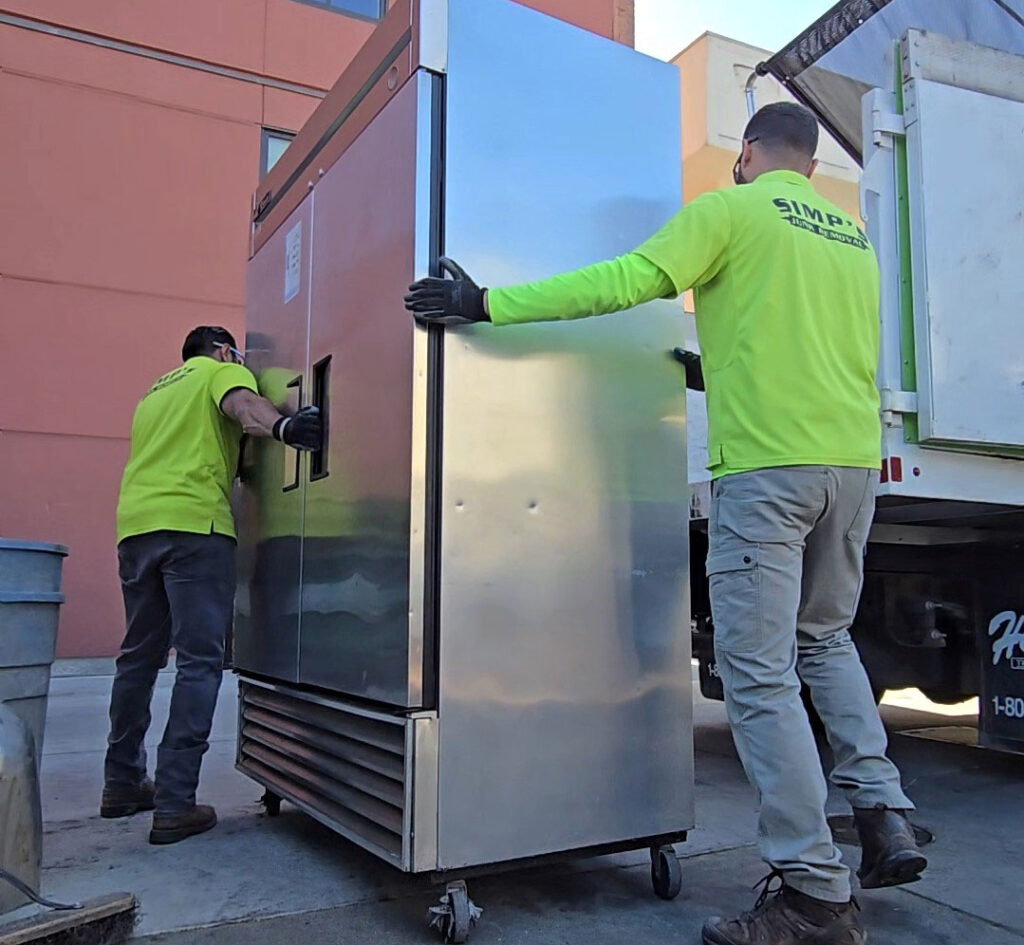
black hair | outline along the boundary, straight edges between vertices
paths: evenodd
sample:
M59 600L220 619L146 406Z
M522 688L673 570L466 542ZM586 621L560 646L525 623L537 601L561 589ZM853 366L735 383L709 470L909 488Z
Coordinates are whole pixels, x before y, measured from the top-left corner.
M233 347L237 347L234 337L225 328L218 326L199 326L190 331L185 340L182 349L182 360L186 361L194 357L205 355L210 355L217 346L227 344Z
M755 113L748 123L743 135L744 140L756 139L768 151L787 149L813 158L817 148L819 135L817 122L812 112L803 106L792 102L778 102L764 106Z

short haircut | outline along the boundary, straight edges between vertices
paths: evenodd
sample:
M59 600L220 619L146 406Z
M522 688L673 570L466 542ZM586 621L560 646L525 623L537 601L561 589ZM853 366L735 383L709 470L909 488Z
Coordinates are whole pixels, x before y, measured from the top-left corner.
M233 347L237 347L234 337L225 328L218 326L199 326L190 331L185 340L182 349L182 360L186 361L196 356L210 355L217 346L227 344Z
M768 151L789 150L811 157L815 154L819 137L818 124L812 112L803 106L793 102L779 102L766 105L757 111L748 123L743 136L744 140L756 139Z

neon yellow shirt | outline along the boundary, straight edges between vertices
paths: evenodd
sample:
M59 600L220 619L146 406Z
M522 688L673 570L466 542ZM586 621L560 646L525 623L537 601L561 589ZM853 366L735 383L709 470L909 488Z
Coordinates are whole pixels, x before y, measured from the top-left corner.
M749 185L703 194L683 208L668 224L631 254L542 282L489 291L488 304L494 324L583 316L613 311L694 288L698 332L707 394L709 467L714 477L760 468L790 465L828 465L875 468L880 465L879 399L875 381L879 343L877 262L868 240L847 215L815 193L807 178L790 170L763 174Z
M258 391L254 377L245 367L202 356L189 359L180 367L159 379L139 404L133 418L130 455L124 471L117 510L118 541L134 535L163 530L235 536L230 503L231 483L236 471L241 430L238 424L220 411L221 401L230 390L241 388Z

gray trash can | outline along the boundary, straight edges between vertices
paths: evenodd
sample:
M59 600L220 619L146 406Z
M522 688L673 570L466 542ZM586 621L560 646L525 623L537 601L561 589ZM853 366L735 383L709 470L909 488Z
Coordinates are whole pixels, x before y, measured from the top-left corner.
M35 756L38 762L41 758L51 666L54 659L60 605L65 601L61 589L62 562L68 551L65 546L49 543L0 539L0 701L25 723L35 744Z

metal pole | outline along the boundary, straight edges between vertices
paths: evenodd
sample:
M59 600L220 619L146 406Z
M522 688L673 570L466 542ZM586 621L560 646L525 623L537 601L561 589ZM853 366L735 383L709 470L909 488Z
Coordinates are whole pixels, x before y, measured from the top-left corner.
M753 117L756 110L756 105L754 91L754 85L758 77L758 71L751 72L746 81L744 89L747 103L748 118Z

